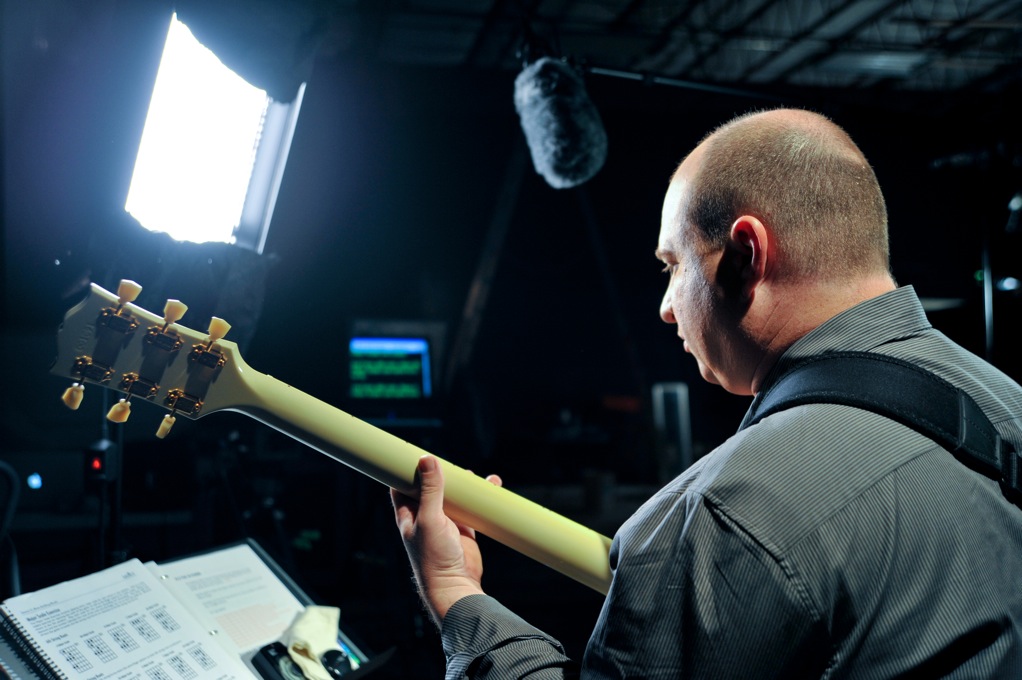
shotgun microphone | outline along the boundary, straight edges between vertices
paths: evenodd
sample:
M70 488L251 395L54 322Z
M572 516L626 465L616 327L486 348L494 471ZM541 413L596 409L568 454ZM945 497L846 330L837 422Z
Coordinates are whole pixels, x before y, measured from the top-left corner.
M543 57L524 68L515 79L514 102L536 171L555 189L571 188L588 181L601 169L607 155L607 138L599 113L587 94L580 73L565 61L547 57Z

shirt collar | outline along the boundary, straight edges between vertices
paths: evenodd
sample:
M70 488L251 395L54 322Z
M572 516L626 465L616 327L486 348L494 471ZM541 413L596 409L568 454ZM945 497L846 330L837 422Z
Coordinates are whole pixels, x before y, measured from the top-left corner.
M921 303L912 286L908 285L867 300L834 316L798 340L785 351L768 374L761 387L760 393L785 372L792 363L805 357L833 351L872 351L888 342L913 336L931 328Z

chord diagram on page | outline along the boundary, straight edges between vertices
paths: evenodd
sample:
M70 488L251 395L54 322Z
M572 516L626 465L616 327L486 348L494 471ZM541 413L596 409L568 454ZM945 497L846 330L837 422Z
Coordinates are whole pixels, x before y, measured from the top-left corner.
M151 680L174 680L172 676L161 665L150 667L145 669L145 675Z
M135 650L139 648L139 644L123 625L119 625L109 631L110 636L121 650L126 653Z
M149 612L152 617L160 626L165 632L172 632L180 629L180 624L167 611L164 607L159 607Z
M84 643L90 650L101 662L106 663L118 658L115 652L101 635L98 634L84 639Z
M152 642L160 638L160 636L156 629L142 616L136 616L129 619L129 624L141 638L147 642Z
M195 645L187 650L189 654L199 665L202 670L212 670L216 665L216 663L212 657L199 645Z
M76 673L83 673L93 668L93 664L88 659L81 651L76 644L70 644L60 649L61 654L71 666Z
M176 672L178 676L184 680L191 680L197 677L198 673L188 664L184 657L178 654L175 654L167 659L167 665Z

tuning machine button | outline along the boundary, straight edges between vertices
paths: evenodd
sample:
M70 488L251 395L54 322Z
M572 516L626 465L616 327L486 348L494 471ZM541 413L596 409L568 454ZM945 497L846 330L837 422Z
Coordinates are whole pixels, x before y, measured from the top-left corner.
M187 305L179 300L173 299L168 299L165 305L164 312L164 329L181 319L188 309Z
M160 439L164 438L168 435L176 420L175 416L166 413L157 431L155 436Z
M102 310L100 317L100 323L114 331L125 334L133 333L139 326L138 322L127 310L122 311L127 303L134 301L143 289L138 283L124 278L119 284L117 290L118 302L116 307Z
M229 331L232 326L228 322L221 318L216 317L212 317L208 329L209 336L208 343L208 347L211 348L213 344L225 336Z
M110 408L107 414L107 419L112 422L119 423L123 423L127 421L130 415L130 404L127 400L122 398Z
M226 358L222 352L214 348L214 344L219 340L224 337L231 327L229 323L219 317L212 317L208 330L209 335L205 344L195 344L189 358L200 365L210 369L218 369L226 363Z
M126 303L134 301L138 296L142 290L142 286L134 281L126 279L123 279L119 282L117 291L118 299L118 308L123 307Z
M65 390L62 396L62 400L65 405L72 410L77 410L81 405L83 398L84 386L79 383L74 383Z
M175 352L179 350L182 344L182 340L178 334L168 328L182 318L188 309L187 305L176 299L168 299L164 308L164 323L162 327L156 326L150 327L145 337L146 342L160 349L170 352Z

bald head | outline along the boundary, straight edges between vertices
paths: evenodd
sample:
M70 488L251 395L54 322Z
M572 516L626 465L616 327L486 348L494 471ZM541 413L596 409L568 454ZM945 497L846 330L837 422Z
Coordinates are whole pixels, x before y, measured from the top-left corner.
M742 215L754 215L772 230L777 241L777 276L801 279L836 280L852 276L886 274L889 269L886 206L870 164L846 132L823 116L803 110L780 109L749 114L733 120L709 134L688 159L688 165L696 164L687 220L698 227L709 243L722 246L735 220Z

